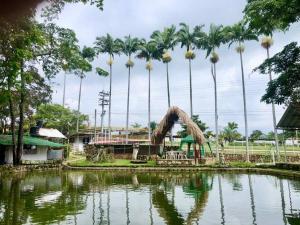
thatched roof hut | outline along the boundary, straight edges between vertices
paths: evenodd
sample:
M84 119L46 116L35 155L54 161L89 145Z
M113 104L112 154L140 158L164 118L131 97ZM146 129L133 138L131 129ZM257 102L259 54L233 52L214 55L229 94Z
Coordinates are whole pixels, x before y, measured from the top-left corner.
M167 113L157 127L153 133L151 139L152 144L162 144L163 141L167 133L171 130L177 120L178 122L179 118L187 126L187 130L188 134L190 134L199 145L202 145L205 141L204 135L196 123L195 124L189 116L189 115L179 108L175 106L171 107L170 107Z

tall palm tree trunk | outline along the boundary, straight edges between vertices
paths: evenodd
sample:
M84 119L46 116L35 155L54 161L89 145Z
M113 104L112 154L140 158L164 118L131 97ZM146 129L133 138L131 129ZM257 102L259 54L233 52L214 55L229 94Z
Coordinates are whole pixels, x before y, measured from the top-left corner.
M169 74L168 63L166 63L166 67L167 79L167 88L168 102L168 108L170 108L170 94L169 79Z
M191 59L189 59L189 76L190 92L190 114L191 118L193 114L193 110L192 95L192 79L191 64Z
M131 73L131 69L129 68L131 68L129 65L128 70L128 85L127 100L127 107L126 122L126 144L128 144L128 139L129 133L128 135L129 130L128 132L129 120L129 108L130 92L130 81Z
M276 149L277 159L280 160L280 155L278 141L278 136L276 126L276 121L275 106L272 100L272 112L273 120L273 124L275 139L275 145ZM269 80L272 81L272 78L271 69L269 66ZM267 59L269 59L270 58L269 53L269 48L267 48Z
M65 107L65 97L66 83L66 73L64 73L64 77L63 90L63 107Z
M150 121L151 117L150 119L151 107L151 95L150 97L151 91L151 72L149 71L151 71L149 68L148 72L149 76L148 80L149 78L148 83L148 140L150 141L151 139L151 132ZM149 144L150 147L150 142ZM149 152L150 154L150 151Z
M170 108L170 93L169 78L169 74L168 61L166 64L167 81L167 87L168 103L168 108ZM173 136L172 129L170 131L170 141L172 145L173 140Z
M112 64L110 64L110 79L109 94L109 115L108 122L109 136L109 140L111 140L111 101L112 85ZM110 59L111 61L111 56Z
M248 127L247 112L246 97L245 84L244 75L243 60L242 51L239 51L240 57L241 70L242 76L242 81L243 97L244 115L245 128L246 146L246 161L249 162L249 148L248 131ZM241 47L241 45L239 42L239 47Z
M76 131L78 135L79 129L79 124L80 110L81 98L82 82L83 78L83 74L81 74L80 79L80 86L79 91L78 104L77 113L78 113L77 118Z
M219 142L218 144L219 139L218 124L218 109L217 105L218 107L217 100L217 86L216 69L216 65L214 62L212 66L212 71L214 83L214 89L215 105L215 125L216 141L216 157L218 162L219 160Z

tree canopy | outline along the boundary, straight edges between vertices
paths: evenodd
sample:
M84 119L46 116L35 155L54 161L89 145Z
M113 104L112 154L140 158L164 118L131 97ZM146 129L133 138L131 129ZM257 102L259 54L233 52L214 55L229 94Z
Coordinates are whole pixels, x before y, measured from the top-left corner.
M76 129L76 124L78 115L77 111L66 108L58 104L41 104L37 109L36 113L34 114L34 118L36 121L41 120L44 122L44 126L48 128L53 128L57 129L63 133L66 134L70 134L75 133ZM84 126L84 122L88 122L88 116L83 114L79 114L79 126L82 127Z
M269 104L273 102L276 104L288 104L291 102L300 102L300 48L295 41L283 47L285 48L282 51L276 54L271 58L264 61L260 66L255 69L256 70L263 74L269 74L269 69L274 73L278 75L278 77L269 82L267 87L266 92L262 97L261 101L263 101Z
M296 22L300 20L300 4L299 0L248 0L248 4L246 6L244 10L245 15L245 19L249 22L250 28L258 31L259 33L269 35L276 29L281 30L287 30L291 24Z

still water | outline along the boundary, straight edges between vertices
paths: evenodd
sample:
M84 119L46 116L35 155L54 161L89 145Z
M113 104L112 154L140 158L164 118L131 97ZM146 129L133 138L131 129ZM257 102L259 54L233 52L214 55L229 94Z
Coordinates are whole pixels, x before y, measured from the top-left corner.
M29 173L24 174L0 176L0 224L80 224L84 225L105 224L117 225L122 224L175 224L221 224L236 225L259 224L264 225L299 224L300 194L300 181L284 179L273 176L248 174L216 173L146 173L100 172L71 172Z

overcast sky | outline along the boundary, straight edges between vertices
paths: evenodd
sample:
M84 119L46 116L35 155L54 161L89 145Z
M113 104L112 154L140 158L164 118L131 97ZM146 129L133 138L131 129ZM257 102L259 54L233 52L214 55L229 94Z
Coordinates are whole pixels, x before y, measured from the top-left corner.
M67 5L56 22L61 26L73 29L76 33L81 45L92 46L97 36L102 36L109 32L113 37L121 38L127 35L143 38L148 38L154 30L160 30L173 24L177 26L182 21L192 26L204 24L206 32L211 23L229 25L239 21L243 16L242 11L246 3L246 0L229 0L225 1L217 0L125 0L115 0L111 1L105 0L104 11L100 11L94 6L79 4ZM218 104L219 110L219 124L221 129L230 121L238 122L240 132L244 134L243 104L240 67L238 54L234 51L234 46L230 49L226 46L222 46L218 51L220 59L217 65ZM266 58L266 51L259 45L259 42L247 42L244 56L246 80L246 87L249 127L250 132L256 128L266 132L272 130L271 106L260 102L260 98L264 93L268 80L267 76L250 72ZM192 64L193 88L193 102L194 114L198 114L203 121L207 123L211 130L214 130L214 101L213 82L210 72L210 64L203 51L196 51L196 57ZM171 93L171 105L177 105L189 114L189 89L188 62L184 57L185 50L178 47L172 53L173 61L169 64ZM146 126L147 122L147 112L148 78L144 60L135 59L135 65L132 71L130 106L130 125L136 122ZM124 56L116 56L113 66L112 101L112 126L125 126L126 116L127 84L128 73L125 64L128 59ZM165 65L160 62L154 62L151 80L152 84L151 93L151 120L159 122L167 110L167 98ZM83 82L81 112L89 115L92 122L95 108L100 112L98 104L98 92L102 90L109 90L109 78L101 78L93 71L87 75ZM281 50L283 46L293 41L300 41L300 24L294 24L287 33L275 33L274 38L274 45L271 49L271 55ZM77 105L79 89L79 78L72 74L67 74L66 103L71 108L76 109ZM63 73L57 75L53 85L53 102L61 104L62 100ZM108 70L107 55L101 55L93 64ZM276 106L277 122L284 111L282 106Z

